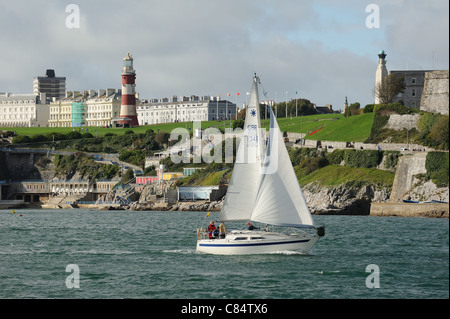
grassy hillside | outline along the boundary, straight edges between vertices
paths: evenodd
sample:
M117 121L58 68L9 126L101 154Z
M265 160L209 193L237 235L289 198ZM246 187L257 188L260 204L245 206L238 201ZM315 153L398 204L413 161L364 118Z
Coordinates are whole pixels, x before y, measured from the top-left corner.
M308 116L278 119L281 131L283 131L298 133L309 133L321 130L318 132L306 137L306 139L335 141L364 142L370 135L374 116L373 113L365 113L363 114L349 117L345 117L341 114L335 114L313 115ZM268 120L263 120L263 126L267 128L269 124Z
M155 132L164 131L169 133L176 128L184 128L188 130L193 127L192 122L184 122L182 123L173 123L149 125L123 129L124 128L113 128L91 127L83 127L82 133L88 132L95 136L102 137L108 133L112 133L116 135L123 135L128 130L133 130L135 134L144 133L151 128ZM24 135L31 136L40 134L44 135L50 133L61 133L65 134L74 131L78 131L80 128L64 127L59 127L55 128L51 127L0 127L0 131L15 131L17 135ZM224 122L208 121L204 122L201 122L202 129L218 125L224 127ZM227 122L227 123L229 127L229 122Z
M312 182L318 182L322 185L331 186L336 186L351 181L352 183L365 184L373 184L385 186L392 186L394 181L395 173L389 171L379 170L375 168L358 168L334 165L330 165L317 170L308 175L303 175L301 170L296 166L296 172L299 179L299 183L303 186Z
M343 117L340 120L330 121L320 123L323 128L318 132L306 138L316 140L339 141L364 142L370 136L373 119L373 113L366 113L360 115L348 117L347 118Z
M336 141L345 141L358 142L365 141L370 135L373 119L373 113L368 113L346 118L341 114L308 115L310 116L282 118L278 119L281 131L300 133L312 132L321 129L319 132L307 137L309 139L314 139ZM48 127L32 128L19 127L15 128L5 128L0 129L6 131L15 131L17 135L24 135L31 136L40 134L44 135L50 133L68 133L79 129L70 127L62 128L52 128ZM184 122L182 123L175 123L159 124L135 127L130 130L137 134L144 133L151 128L155 133L162 131L169 133L176 128L184 128L193 132L193 122ZM114 128L104 128L88 127L82 129L81 133L89 132L94 136L102 137L108 133L112 133L116 135L121 135L131 129ZM220 122L214 121L201 122L201 128L205 129L213 126L222 129L226 127L230 127L230 121L224 121ZM267 129L269 125L269 120L263 120L262 125Z

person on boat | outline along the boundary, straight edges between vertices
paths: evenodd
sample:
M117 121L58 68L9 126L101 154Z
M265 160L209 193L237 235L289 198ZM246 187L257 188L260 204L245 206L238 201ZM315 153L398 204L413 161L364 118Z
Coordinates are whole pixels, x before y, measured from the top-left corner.
M213 237L213 233L216 229L216 228L213 221L211 221L207 229L208 235L211 240Z
M223 239L224 237L225 239L226 232L226 228L224 222L220 222L222 223L219 226L219 238Z
M248 222L248 230L252 230L259 229L258 227L253 226L251 222Z

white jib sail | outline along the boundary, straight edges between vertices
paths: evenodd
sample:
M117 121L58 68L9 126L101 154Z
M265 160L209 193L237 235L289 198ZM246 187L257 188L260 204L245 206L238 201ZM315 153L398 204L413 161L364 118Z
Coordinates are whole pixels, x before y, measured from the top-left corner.
M270 126L269 139L264 162L259 181L255 204L251 218L250 220L273 225L303 227L314 226L314 222L300 187L299 183L288 154L282 135L275 117L270 107Z

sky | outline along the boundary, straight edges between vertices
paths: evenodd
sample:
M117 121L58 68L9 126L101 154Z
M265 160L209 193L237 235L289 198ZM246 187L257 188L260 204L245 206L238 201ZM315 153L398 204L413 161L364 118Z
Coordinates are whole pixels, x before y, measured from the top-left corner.
M359 102L362 106L373 103L375 79L379 51L386 50L388 70L412 70L449 69L449 0L340 0L149 0L145 1L89 0L0 0L0 92L32 94L33 77L45 75L46 69L54 69L57 76L66 76L66 89L79 91L92 89L121 88L121 71L124 58L129 51L133 57L136 74L136 91L142 99L158 98L187 95L219 95L241 105L251 87L253 73L258 75L268 99L281 102L295 98L305 98L320 106L332 104L334 110L343 109L346 96L350 103ZM66 10L71 3L79 8L79 25L74 25L76 12L71 9ZM265 99L261 91L260 98Z

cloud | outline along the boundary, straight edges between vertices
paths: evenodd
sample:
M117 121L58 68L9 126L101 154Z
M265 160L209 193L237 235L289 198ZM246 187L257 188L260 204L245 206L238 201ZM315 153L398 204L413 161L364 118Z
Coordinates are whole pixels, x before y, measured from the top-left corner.
M215 0L89 1L84 0L74 1L80 8L80 29L68 29L65 25L67 2L38 0L32 1L18 0L0 3L0 43L4 44L0 54L0 91L27 93L32 91L32 77L44 74L47 68L54 68L57 75L66 76L68 90L120 88L122 60L128 51L134 56L137 75L137 90L143 98L158 98L175 95L223 95L250 90L252 74L258 72L270 98L284 101L286 89L289 99L295 97L295 91L319 105L332 104L335 109L342 108L346 96L364 105L373 101L373 89L378 51L385 49L388 54L388 69L405 69L405 60L411 68L430 68L433 51L436 67L448 69L448 5L445 1L387 0L379 1L381 29L366 29L365 2L346 0L338 2L328 0L306 1L237 0L219 1Z

